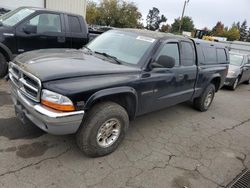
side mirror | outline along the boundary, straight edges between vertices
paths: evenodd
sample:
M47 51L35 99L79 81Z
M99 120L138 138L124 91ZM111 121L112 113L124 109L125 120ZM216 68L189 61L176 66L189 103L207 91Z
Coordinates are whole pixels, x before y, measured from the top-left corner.
M152 67L155 68L173 68L175 65L175 59L169 56L163 55L161 55L156 62L152 64Z
M33 33L33 34L37 33L37 27L32 25L26 25L23 29L23 30L26 34L30 34Z

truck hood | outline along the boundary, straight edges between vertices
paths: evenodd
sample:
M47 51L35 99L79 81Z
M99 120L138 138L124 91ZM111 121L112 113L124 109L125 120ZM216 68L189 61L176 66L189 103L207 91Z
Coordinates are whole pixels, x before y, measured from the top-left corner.
M80 50L66 49L51 49L49 50L38 50L30 52L25 53L20 55L15 58L14 62L24 69L26 71L34 75L39 78L42 82L76 77L101 75L114 74L129 73L134 72L138 72L141 70L137 67L115 64L104 59L106 58L101 59L93 55L84 53Z

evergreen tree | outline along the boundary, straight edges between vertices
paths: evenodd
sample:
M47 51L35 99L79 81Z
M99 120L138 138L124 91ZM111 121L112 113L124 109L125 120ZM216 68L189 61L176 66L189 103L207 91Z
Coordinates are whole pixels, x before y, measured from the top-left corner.
M160 28L160 24L167 21L166 17L164 15L160 15L160 12L158 8L154 7L152 8L154 9L149 10L149 12L147 16L147 28L148 30L152 30L154 31L159 29Z
M247 22L248 21L244 20L240 27L239 32L240 30L240 41L245 41L246 40L248 35L247 26Z

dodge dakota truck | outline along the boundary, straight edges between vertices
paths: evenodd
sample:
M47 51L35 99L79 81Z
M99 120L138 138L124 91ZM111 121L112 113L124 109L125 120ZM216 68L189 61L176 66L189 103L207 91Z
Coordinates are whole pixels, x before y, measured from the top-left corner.
M77 49L81 48L88 43L90 38L93 38L99 34L97 33L91 33L88 31L88 27L83 17L79 15L40 8L28 7L22 7L17 9L0 16L0 78L6 75L8 71L8 62L12 60L16 55L32 50L54 48L73 48Z
M10 63L9 74L12 97L17 116L24 124L28 120L32 121L36 126L49 133L58 135L75 134L78 146L87 156L96 157L106 155L114 151L122 141L129 126L129 122L138 116L158 110L187 101L193 102L195 108L202 112L208 110L214 98L215 94L223 85L227 74L229 61L228 50L223 47L213 43L196 40L170 34L132 29L114 29L99 36L81 50L63 49L38 50L25 53L18 56Z

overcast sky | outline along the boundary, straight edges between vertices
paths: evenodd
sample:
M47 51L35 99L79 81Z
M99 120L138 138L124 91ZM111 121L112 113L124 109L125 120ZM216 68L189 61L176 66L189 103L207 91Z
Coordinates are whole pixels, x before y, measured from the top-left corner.
M193 18L196 28L201 29L206 26L212 28L218 21L222 21L226 26L231 26L234 21L236 22L238 21L242 22L246 19L248 22L248 26L250 26L250 0L191 0L186 8L185 15ZM168 18L167 23L172 25L174 18L180 17L183 8L184 0L129 0L135 2L139 9L143 15L144 21L149 10L153 7L157 7L161 12L163 14Z

